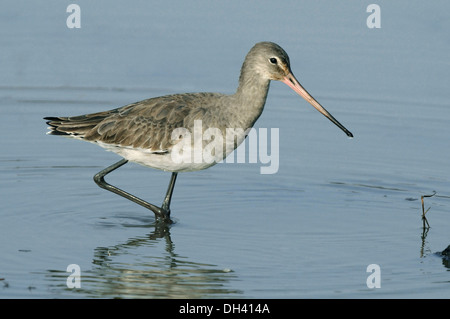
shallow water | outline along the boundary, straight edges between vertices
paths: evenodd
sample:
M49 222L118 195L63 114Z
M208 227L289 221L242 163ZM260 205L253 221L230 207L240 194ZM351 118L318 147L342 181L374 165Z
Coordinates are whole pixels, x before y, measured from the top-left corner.
M448 17L449 5L444 1L412 6L407 1L380 2L382 29L367 29L366 5L345 1L338 7L331 1L300 3L293 1L277 7L249 2L190 5L186 4L149 6L144 0L131 7L119 2L113 6L110 1L78 2L82 10L82 29L74 30L66 28L66 5L53 1L29 4L10 1L0 20L0 125L2 132L0 160L1 215L0 232L0 298L11 298L450 298L449 260L436 253L450 245L450 198L449 159L450 114ZM76 115L109 109L149 97L185 91L208 91L233 92L244 55L256 41L275 40L289 53L293 71L304 87L356 136L351 140L283 84L273 82L264 112L256 128L279 128L279 169L275 175L260 174L261 163L221 163L205 171L179 174L172 205L172 213L176 223L166 230L155 227L152 213L96 186L91 177L120 158L92 144L47 135L43 116ZM107 177L109 182L157 204L161 201L171 175L129 163ZM81 288L69 288L67 266L76 263L81 269ZM372 264L380 265L380 288L369 288L367 267ZM437 194L423 199L431 228L423 229L421 195Z

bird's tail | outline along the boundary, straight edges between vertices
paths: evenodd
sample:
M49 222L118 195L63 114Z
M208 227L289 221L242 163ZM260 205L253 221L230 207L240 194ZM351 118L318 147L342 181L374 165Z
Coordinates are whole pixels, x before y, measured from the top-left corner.
M111 110L107 112L102 112L78 116L66 117L45 117L44 119L49 126L49 132L46 134L53 135L60 135L73 137L78 138L82 138L89 132L97 126L106 117L111 114Z

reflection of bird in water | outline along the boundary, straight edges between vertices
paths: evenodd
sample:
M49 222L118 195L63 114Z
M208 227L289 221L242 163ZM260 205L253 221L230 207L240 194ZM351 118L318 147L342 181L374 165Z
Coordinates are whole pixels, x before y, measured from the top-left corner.
M178 255L174 251L175 247L171 240L169 231L167 227L161 228L156 223L154 232L147 235L128 239L126 242L106 247L97 247L94 252L92 271L84 271L82 289L76 289L81 294L85 293L89 296L98 297L157 298L216 298L237 297L243 295L242 291L228 288L228 283L237 279L236 273L227 269L220 269L215 265L196 262L187 257ZM165 240L165 246L162 252L161 245Z

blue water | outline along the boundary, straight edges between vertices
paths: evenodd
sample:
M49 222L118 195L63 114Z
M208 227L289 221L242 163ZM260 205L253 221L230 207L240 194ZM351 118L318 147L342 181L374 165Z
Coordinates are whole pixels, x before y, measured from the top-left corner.
M450 245L450 194L449 161L450 112L449 5L445 0L411 5L409 1L377 1L381 9L381 29L369 29L366 24L368 2L342 1L301 2L285 0L281 6L269 1L151 3L147 1L76 1L81 9L81 29L69 29L66 25L68 2L55 1L5 1L0 17L0 150L0 298L450 298L449 260L436 253ZM110 109L150 97L180 92L206 91L234 93L243 58L254 43L265 40L277 42L290 54L292 70L304 87L356 136L350 139L282 83L272 83L265 109L255 128L279 128L279 168L277 174L260 175L261 163L219 164L205 171L179 174L171 210L176 223L167 230L155 227L152 213L96 186L92 175L121 158L92 144L47 135L43 116L76 115ZM129 163L107 177L109 182L157 204L163 199L170 174ZM69 288L67 266L76 263L81 269L81 288ZM380 266L380 288L369 288L367 267L372 264ZM437 194L423 199L430 228L423 229L421 195Z

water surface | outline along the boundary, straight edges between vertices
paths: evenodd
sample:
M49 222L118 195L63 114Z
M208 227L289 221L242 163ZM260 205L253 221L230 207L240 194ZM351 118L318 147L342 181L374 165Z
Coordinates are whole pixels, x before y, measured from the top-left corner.
M446 1L411 5L406 1L378 1L382 11L381 29L366 28L366 4L344 1L338 7L333 1L309 2L288 1L282 6L246 1L216 3L204 2L150 5L145 1L136 1L131 5L115 1L77 2L82 10L82 29L74 30L66 28L66 4L55 1L27 2L7 1L0 23L0 126L2 131L0 161L1 216L0 231L0 298L446 298L450 297L449 260L437 254L450 244L449 118L449 21L446 15L450 8ZM190 91L218 91L231 94L236 88L239 70L245 54L255 42L264 40L275 41L288 51L294 73L307 90L356 136L351 140L282 83L272 83L264 113L257 123L257 128L279 128L279 171L271 175L260 175L260 163L220 164L201 172L179 174L172 205L175 224L166 230L155 226L152 213L96 186L92 176L120 158L90 143L46 135L44 116L76 115L110 109L153 96ZM162 200L170 174L129 163L108 177L109 182L157 204ZM378 264L381 270L381 288L367 287L367 265ZM67 288L69 264L79 264L81 271L81 288ZM424 200L431 229L423 229L421 195L437 194Z

